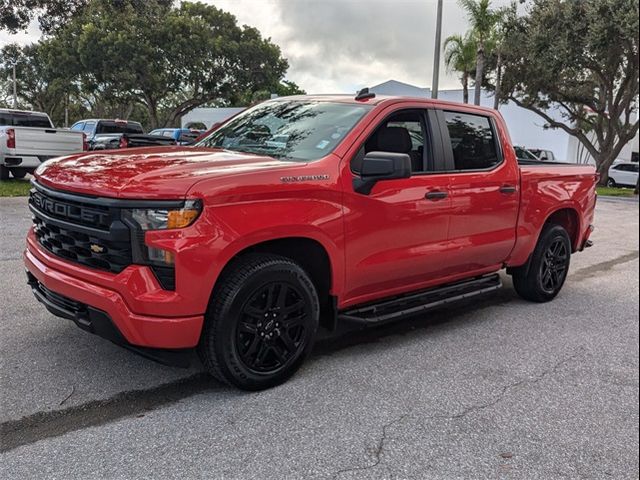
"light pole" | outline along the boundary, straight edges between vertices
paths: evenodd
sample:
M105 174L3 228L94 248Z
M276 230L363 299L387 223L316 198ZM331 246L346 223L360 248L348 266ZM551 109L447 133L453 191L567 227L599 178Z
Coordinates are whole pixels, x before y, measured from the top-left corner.
M440 64L441 35L442 23L442 14L443 0L438 0L437 5L436 31L435 40L434 60L433 69L433 75L431 93L431 98L438 99L439 68Z
M16 67L14 64L12 69L13 89L13 107L16 108L18 104L17 99L17 93L16 72Z

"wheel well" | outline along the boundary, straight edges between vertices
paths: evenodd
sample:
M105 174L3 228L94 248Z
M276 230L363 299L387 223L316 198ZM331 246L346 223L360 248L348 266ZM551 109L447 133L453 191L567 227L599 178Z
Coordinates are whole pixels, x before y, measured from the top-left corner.
M561 225L567 232L571 240L572 248L574 252L577 248L579 233L579 218L577 212L571 208L566 208L554 212L547 220L545 224Z
M300 265L309 275L317 291L321 309L320 320L320 325L331 330L335 329L337 315L334 297L330 296L332 273L330 260L327 252L323 246L315 240L303 237L291 237L272 240L253 245L239 252L230 260L229 264L241 256L252 253L269 253L279 255L291 259Z

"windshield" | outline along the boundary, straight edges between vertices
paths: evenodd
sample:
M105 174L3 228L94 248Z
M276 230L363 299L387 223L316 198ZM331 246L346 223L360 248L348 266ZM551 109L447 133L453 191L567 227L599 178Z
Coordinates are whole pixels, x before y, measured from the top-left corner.
M234 151L262 154L282 159L298 161L310 161L319 159L330 153L371 107L364 105L309 101L272 101L260 104L243 112L195 145L204 147L221 148Z
M140 124L132 122L118 122L100 121L96 130L96 134L112 134L121 133L134 134L143 133L143 130Z

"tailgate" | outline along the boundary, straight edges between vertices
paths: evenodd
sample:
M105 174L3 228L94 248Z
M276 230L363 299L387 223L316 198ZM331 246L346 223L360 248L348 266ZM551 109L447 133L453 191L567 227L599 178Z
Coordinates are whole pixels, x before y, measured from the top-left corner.
M46 157L53 157L82 152L83 148L83 136L82 132L78 132L58 129L48 129L21 127L14 127L16 139L15 155Z

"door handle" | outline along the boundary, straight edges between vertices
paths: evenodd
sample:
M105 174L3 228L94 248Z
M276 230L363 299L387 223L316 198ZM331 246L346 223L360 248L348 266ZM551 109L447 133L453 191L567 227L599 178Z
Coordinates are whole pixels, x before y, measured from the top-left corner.
M429 200L435 201L443 199L447 197L448 196L447 192L443 191L433 191L426 193L425 198Z
M500 187L500 192L504 194L514 194L516 191L517 190L515 186L511 185L502 185L504 186Z

